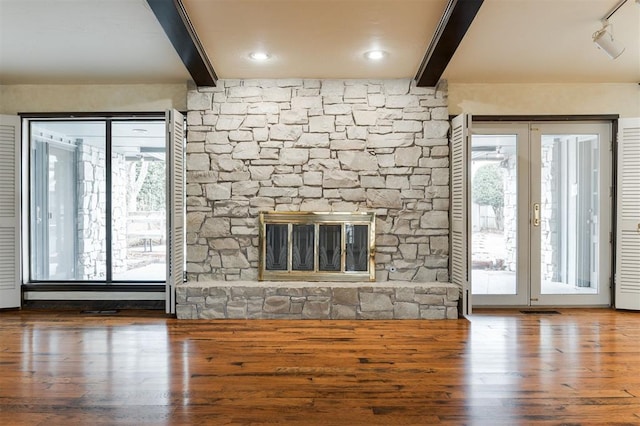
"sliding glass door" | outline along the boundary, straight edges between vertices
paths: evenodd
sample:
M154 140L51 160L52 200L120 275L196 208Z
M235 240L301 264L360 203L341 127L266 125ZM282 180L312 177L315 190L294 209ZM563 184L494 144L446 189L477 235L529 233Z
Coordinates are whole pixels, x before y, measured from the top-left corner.
M125 282L158 282L166 280L166 238L165 119L150 120L33 120L29 121L30 141L30 281L45 283L83 282L96 283Z
M106 231L105 227L106 207L105 192L106 170L105 150L106 146L105 124L101 122L31 122L31 190L30 217L31 279L39 281L63 281L104 280L106 276L105 241Z
M113 122L111 166L112 210L111 230L112 234L112 261L113 281L164 281L166 276L166 164L165 121L146 122L130 121L124 122Z

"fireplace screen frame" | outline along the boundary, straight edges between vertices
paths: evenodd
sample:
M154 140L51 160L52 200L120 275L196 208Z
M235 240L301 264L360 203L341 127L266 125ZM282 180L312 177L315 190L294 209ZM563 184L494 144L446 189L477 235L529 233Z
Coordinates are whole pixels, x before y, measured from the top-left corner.
M259 262L258 281L264 281L375 281L375 212L260 212L259 217ZM328 225L340 225L340 270L333 271L325 270L320 270L320 254L318 249L320 234L320 227ZM313 249L313 270L293 270L293 246L292 235L294 225L312 225L314 242ZM286 270L267 270L267 225L287 225L287 266ZM355 226L366 226L368 240L366 245L368 252L366 256L366 270L347 270L347 226L354 226L351 230L355 230Z

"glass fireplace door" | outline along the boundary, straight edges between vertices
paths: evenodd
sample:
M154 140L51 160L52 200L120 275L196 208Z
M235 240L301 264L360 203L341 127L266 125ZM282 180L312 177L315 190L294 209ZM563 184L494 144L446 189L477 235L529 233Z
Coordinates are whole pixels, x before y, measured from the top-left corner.
M374 247L375 235L375 215L371 213L339 213L273 212L260 214L260 261L259 280L371 281L375 279Z
M319 225L319 252L320 258L319 271L339 271L342 269L341 264L342 229L342 225Z
M313 271L315 257L314 253L315 243L315 230L313 225L293 225L291 234L292 238L292 262L291 269L295 271Z

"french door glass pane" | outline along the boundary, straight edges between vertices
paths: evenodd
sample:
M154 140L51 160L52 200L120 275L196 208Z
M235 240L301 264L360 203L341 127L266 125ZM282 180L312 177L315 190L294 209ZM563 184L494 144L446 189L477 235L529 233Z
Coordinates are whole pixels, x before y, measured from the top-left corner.
M105 228L106 212L105 184L106 180L105 141L105 126L103 122L40 121L31 123L31 200L30 204L31 240L31 278L37 280L99 280L106 278L106 232Z
M472 136L471 157L471 221L472 243L471 261L472 267L472 294L501 295L517 295L517 201L518 197L517 184L518 171L517 166L516 135L481 135L477 134Z
M541 239L541 294L594 294L598 292L599 256L599 205L600 201L599 184L600 179L598 135L541 135L541 221L540 225Z
M117 121L112 123L111 183L112 193L112 280L123 281L161 281L165 279L166 271L166 164L165 125L164 121Z

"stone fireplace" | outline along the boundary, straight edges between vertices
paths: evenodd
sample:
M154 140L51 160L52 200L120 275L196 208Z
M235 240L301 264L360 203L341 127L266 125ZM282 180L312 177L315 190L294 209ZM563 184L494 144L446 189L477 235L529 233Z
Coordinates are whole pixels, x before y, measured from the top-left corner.
M188 92L187 135L187 275L189 281L258 281L259 263L259 213L264 212L375 212L375 281L447 282L449 239L449 176L448 117L446 87L430 88L416 87L411 80L288 80L221 80L217 87L200 87Z
M220 80L217 87L198 87L187 93L187 284L178 290L178 315L187 318L238 317L261 318L450 318L457 317L458 290L448 283L449 243L449 130L446 83L433 88L416 87L412 80L330 80L282 79L278 80ZM376 229L368 262L347 260L347 247L341 242L339 251L325 251L321 260L318 246L312 251L298 250L295 273L306 273L311 268L326 275L320 281L310 282L309 276L291 282L294 261L293 244L303 245L324 235L327 243L345 239L348 232L356 239L367 233L361 228L323 228L300 224L271 228L269 234L280 247L286 238L288 249L268 254L262 251L260 214L268 212L286 213L319 212L374 213L369 230ZM354 282L340 282L348 274L362 275ZM261 268L261 261L266 264L268 255L271 269ZM367 271L359 270L366 263Z

